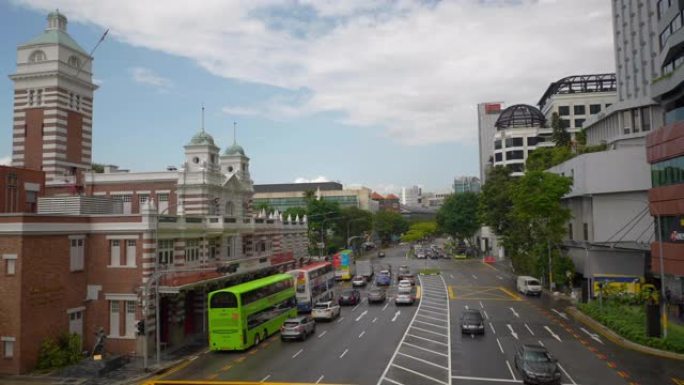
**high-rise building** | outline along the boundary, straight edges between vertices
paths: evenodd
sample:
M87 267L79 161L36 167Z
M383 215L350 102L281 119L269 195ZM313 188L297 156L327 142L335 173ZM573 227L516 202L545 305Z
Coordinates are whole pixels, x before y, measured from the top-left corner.
M495 124L496 132L493 139L494 147L494 153L493 166L506 166L510 169L513 176L520 176L524 174L526 160L530 152L539 147L554 146L550 139L552 129L546 128L546 118L536 107L523 104L518 104L506 108L499 116Z
M503 102L486 102L478 104L478 123L479 161L480 180L484 183L486 178L486 174L487 168L493 164L494 148L494 136L496 131L495 124L503 108Z
M406 206L410 206L415 207L421 205L422 190L420 186L415 185L408 188L402 188L401 203Z
M454 193L473 192L480 192L481 186L480 179L476 177L465 176L461 176L454 179L453 190Z

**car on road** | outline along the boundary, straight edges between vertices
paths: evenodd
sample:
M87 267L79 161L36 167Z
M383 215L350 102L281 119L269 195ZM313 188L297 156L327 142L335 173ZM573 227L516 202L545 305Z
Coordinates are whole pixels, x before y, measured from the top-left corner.
M340 306L351 305L357 305L361 300L361 296L359 291L355 289L349 289L351 290L346 290L341 293L338 299L338 303Z
M412 290L412 283L408 280L401 280L398 284L397 291L398 289L398 293L408 293L410 294Z
M314 320L331 320L339 316L341 311L339 305L332 301L325 301L323 302L318 302L313 306L312 310L311 315Z
M408 293L399 293L395 298L395 305L399 306L400 305L413 305L415 301L415 298L412 294Z
M528 276L517 276L517 290L521 293L528 295L536 295L541 296L542 292L542 287L540 283L536 278Z
M480 310L476 309L466 309L461 316L460 321L461 334L485 334L484 318Z
M406 280L410 281L412 285L415 285L415 275L411 273L407 265L403 265L399 267L399 272L397 276L398 281Z
M376 285L379 286L389 286L391 283L391 273L387 270L382 270L377 274L376 279Z
M372 288L368 293L368 302L369 304L376 303L384 303L386 300L386 292L384 289L375 287L377 288Z
M547 385L556 385L561 383L561 372L557 360L550 354L546 348L538 345L525 344L519 348L515 355L514 361L514 365L521 375L524 384Z
M295 339L304 340L310 335L315 333L316 328L315 321L310 315L303 315L293 318L287 319L280 328L280 336L281 340Z
M366 277L360 275L356 275L352 280L352 286L355 287L365 287L367 283L367 281Z

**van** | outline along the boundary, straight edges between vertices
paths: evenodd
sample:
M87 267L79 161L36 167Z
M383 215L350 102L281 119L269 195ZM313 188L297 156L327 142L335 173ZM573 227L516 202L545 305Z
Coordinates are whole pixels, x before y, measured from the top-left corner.
M542 291L541 285L538 279L528 276L517 276L517 290L521 293L527 295L541 295Z

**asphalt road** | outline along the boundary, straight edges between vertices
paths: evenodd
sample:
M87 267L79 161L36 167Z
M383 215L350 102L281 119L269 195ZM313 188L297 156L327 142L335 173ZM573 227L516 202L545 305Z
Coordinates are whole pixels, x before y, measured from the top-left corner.
M363 303L356 307L343 307L341 318L332 322L318 324L316 335L303 342L281 342L277 335L247 352L204 353L188 365L164 378L170 380L240 380L244 381L365 384L391 385L436 384L448 385L520 383L520 375L514 367L514 353L520 345L530 343L544 346L558 359L563 371L562 384L627 384L684 385L684 366L682 362L652 356L619 347L599 336L564 313L567 301L546 295L540 298L523 296L515 292L514 277L505 270L475 261L427 260L405 259L406 247L387 250L385 259L372 259L377 263L392 265L395 274L401 264L408 264L414 272L421 268L440 268L441 276L420 276L422 299L413 307L398 307L390 300L384 305L368 305L365 296L366 289L362 290ZM459 318L466 307L479 308L486 316L486 333L482 336L460 335ZM393 296L397 289L394 279L388 295Z

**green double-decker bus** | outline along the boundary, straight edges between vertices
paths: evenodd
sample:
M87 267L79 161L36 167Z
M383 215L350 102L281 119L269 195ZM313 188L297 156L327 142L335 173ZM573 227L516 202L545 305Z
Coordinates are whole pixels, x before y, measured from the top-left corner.
M278 274L259 279L209 293L208 303L209 343L210 350L243 350L253 345L257 345L269 336L277 332L286 319L297 316L297 312L293 277L289 274Z

